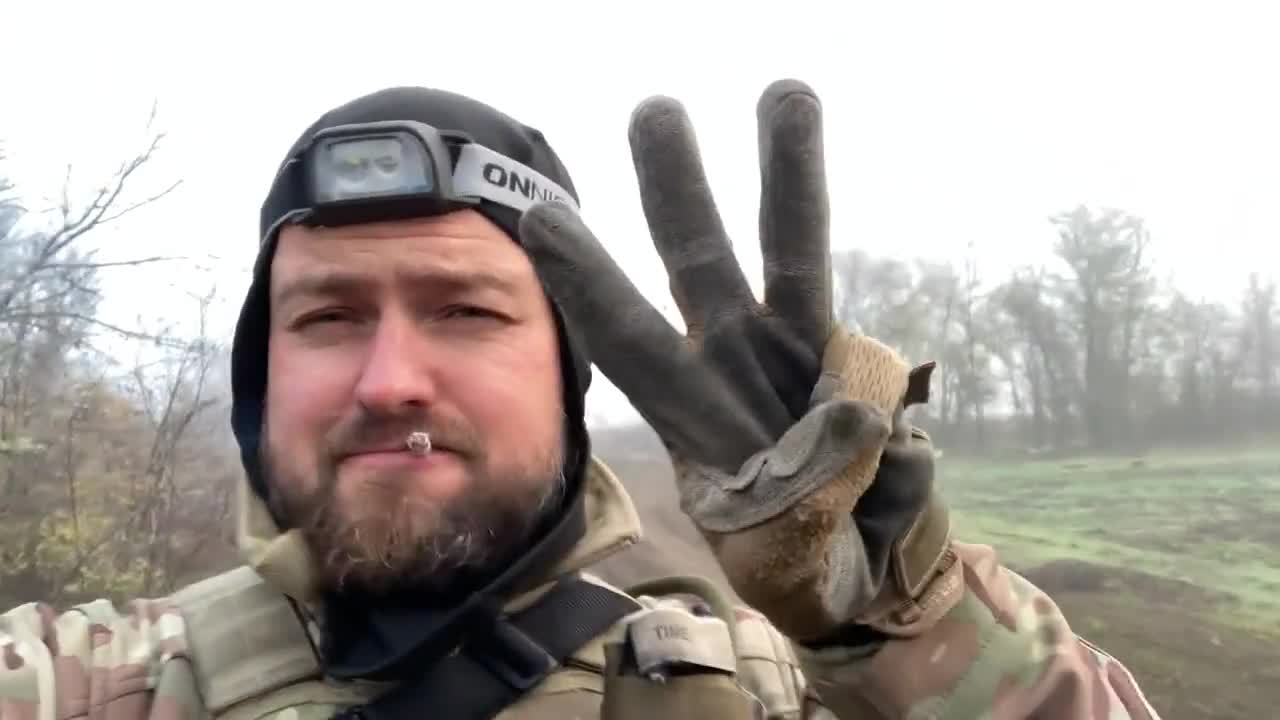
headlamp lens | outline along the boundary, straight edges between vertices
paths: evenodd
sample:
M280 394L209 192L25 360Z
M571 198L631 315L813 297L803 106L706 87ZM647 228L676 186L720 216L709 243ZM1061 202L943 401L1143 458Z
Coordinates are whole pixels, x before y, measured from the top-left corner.
M435 187L435 179L431 164L419 143L404 135L398 134L371 137L337 138L321 142L315 159L315 198L319 203L375 196L430 193Z

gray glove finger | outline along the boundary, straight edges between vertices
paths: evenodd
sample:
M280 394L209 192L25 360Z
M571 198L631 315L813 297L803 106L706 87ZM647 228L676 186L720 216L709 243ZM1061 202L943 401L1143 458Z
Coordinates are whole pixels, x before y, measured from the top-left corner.
M763 432L720 377L704 364L684 339L636 288L574 211L557 203L542 203L524 212L519 225L520 237L547 291L583 338L588 356L603 371L663 439L682 451L711 446L723 437L756 436Z
M692 334L696 335L714 312L748 308L755 299L734 254L714 201L702 164L693 127L682 105L672 98L657 96L640 103L631 116L629 136L643 207L654 243L670 277L671 291Z
M735 476L708 466L690 463L677 470L681 507L703 529L722 533L735 532L768 520L782 513L836 477L867 448L882 442L889 434L888 420L870 405L858 401L834 400L816 406L785 433L776 445L749 458Z
M765 303L793 325L803 338L818 348L825 344L831 326L832 304L829 227L830 209L825 175L821 104L812 89L797 80L781 80L770 85L763 93L757 106L761 176L760 239L764 265Z

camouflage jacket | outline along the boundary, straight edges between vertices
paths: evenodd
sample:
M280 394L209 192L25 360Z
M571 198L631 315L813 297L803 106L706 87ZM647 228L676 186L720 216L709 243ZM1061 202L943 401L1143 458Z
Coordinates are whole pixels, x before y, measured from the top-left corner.
M39 604L21 605L0 616L0 720L198 720L326 720L338 709L370 698L383 689L375 684L340 683L323 676L313 649L319 631L307 611L312 593L305 548L295 534L278 534L255 495L240 488L239 540L247 565L157 600L137 600L117 609L104 600L62 610ZM1124 666L1074 634L1052 599L1000 564L990 547L952 543L953 562L932 581L945 585L952 606L913 636L891 640L877 648L811 651L785 640L762 616L745 607L736 608L735 683L756 701L756 714L771 718L867 720L928 719L1155 720L1157 716ZM604 642L621 636L616 627L580 649L573 658L497 716L506 720L608 716L603 695ZM623 487L608 469L596 462L588 475L586 505L589 534L550 572L555 578L576 574L640 539L639 518ZM530 601L527 597L512 599L511 608ZM659 601L641 597L642 604L653 607Z

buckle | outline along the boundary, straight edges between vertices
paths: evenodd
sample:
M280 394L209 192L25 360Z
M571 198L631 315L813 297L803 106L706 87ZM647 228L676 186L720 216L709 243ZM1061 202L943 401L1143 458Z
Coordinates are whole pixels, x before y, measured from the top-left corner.
M470 646L468 654L499 678L517 690L527 690L545 678L549 672L559 665L558 661L539 644L516 626L502 618L496 618L491 629Z

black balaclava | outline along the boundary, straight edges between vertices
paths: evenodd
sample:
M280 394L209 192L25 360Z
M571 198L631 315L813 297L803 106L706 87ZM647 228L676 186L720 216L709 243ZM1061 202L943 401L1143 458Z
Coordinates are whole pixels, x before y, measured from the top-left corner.
M448 598L401 598L377 606L362 598L326 596L328 639L324 652L327 669L333 676L384 679L405 666L429 661L449 651L470 628L482 627L506 594L532 580L578 540L586 529L582 512L581 481L590 450L585 424L585 394L590 382L590 364L558 306L548 295L557 324L564 392L566 493L563 503L545 519L529 551L495 576L465 578L457 593ZM405 87L382 90L356 99L324 114L302 133L286 156L286 162L319 130L336 125L394 120L423 122L442 131L460 131L486 147L534 169L563 187L578 201L577 194L568 173L541 133L476 100L442 90ZM251 488L265 500L270 492L260 458L267 369L270 267L278 237L272 229L289 210L291 194L278 174L260 211L260 248L252 282L240 314L232 347L232 425ZM485 200L476 209L518 242L519 211Z

